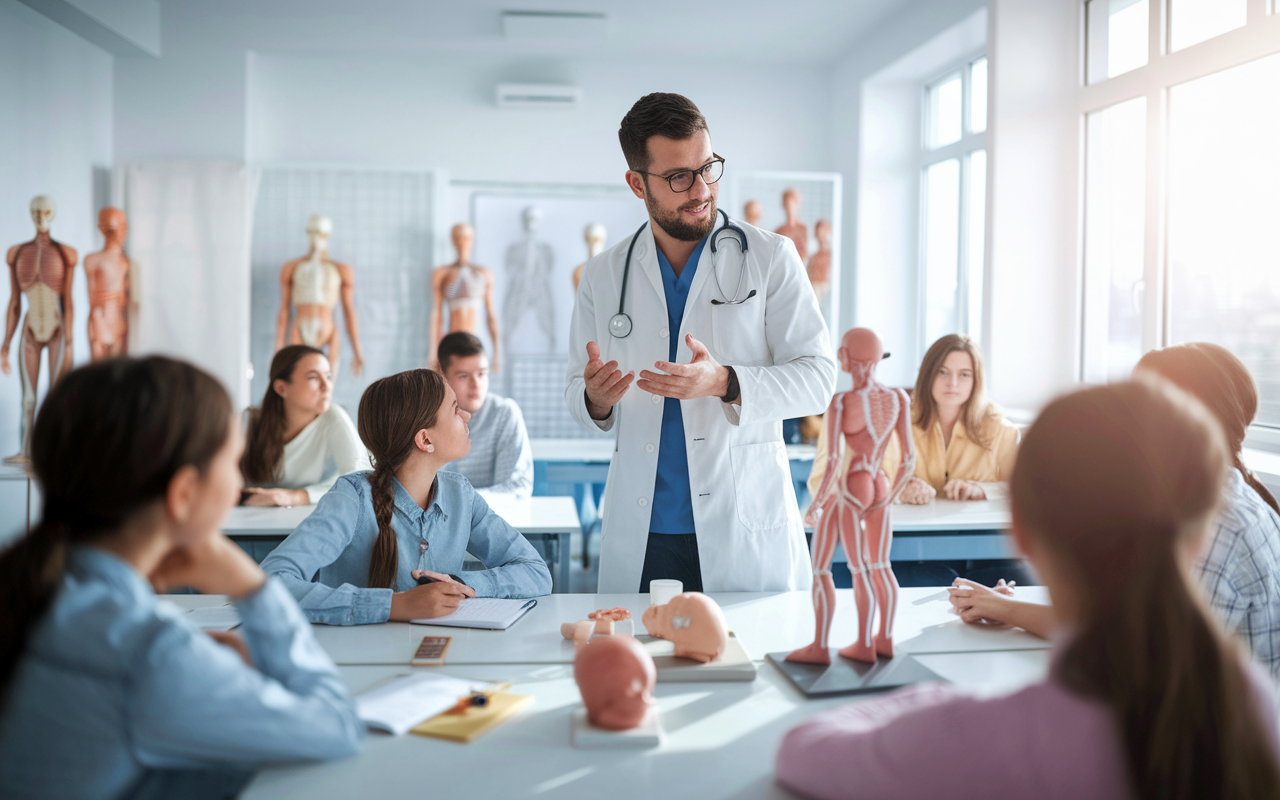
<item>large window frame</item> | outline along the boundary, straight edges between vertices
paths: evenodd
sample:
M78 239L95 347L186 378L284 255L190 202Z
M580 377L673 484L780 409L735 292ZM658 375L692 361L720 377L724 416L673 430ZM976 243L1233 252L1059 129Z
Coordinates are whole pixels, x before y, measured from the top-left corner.
M968 335L986 349L990 324L990 243L991 171L990 144L991 118L990 61L985 47L968 54L935 73L921 85L920 141L917 168L919 179L919 226L917 279L917 328L922 351L933 343L929 333L928 272L929 192L928 177L930 167L955 158L959 162L956 315L957 331ZM931 140L934 128L932 90L959 74L961 81L961 136L957 141L933 148ZM971 263L971 245L973 154L979 151L984 152L983 237L982 257L978 263ZM987 61L986 119L982 131L973 130L973 66L980 61ZM972 290L975 277L981 281L978 320L972 319Z
M1082 37L1077 111L1083 143L1087 116L1139 97L1146 97L1146 135L1142 327L1142 351L1170 345L1170 265L1167 257L1169 106L1171 89L1194 80L1280 53L1280 0L1248 0L1246 25L1176 51L1170 51L1170 0L1150 0L1148 26L1148 64L1095 83L1087 83L1088 40L1086 0L1081 0L1079 8ZM1099 356L1091 350L1086 327L1091 316L1088 288L1089 265L1085 263L1084 237L1089 234L1081 224L1078 271L1080 278L1077 295L1081 300L1078 378L1084 382L1091 374L1091 359ZM1251 442L1280 449L1280 427L1254 425L1250 433ZM1085 183L1089 153L1084 151L1080 171L1082 212L1088 188Z

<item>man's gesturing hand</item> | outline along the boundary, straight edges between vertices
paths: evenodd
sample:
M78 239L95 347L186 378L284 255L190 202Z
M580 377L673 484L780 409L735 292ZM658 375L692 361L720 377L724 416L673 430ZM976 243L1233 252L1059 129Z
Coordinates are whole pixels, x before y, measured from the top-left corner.
M677 364L663 361L655 362L655 368L662 372L642 371L637 386L644 391L661 396L680 399L691 399L703 397L723 397L728 391L728 370L713 359L703 344L690 335L686 335L686 341L692 352L692 360L687 364Z
M629 372L625 375L618 369L618 361L601 362L599 345L594 342L588 342L586 348L589 359L584 370L586 404L588 412L593 419L601 420L609 416L612 408L626 393L635 377L634 372Z

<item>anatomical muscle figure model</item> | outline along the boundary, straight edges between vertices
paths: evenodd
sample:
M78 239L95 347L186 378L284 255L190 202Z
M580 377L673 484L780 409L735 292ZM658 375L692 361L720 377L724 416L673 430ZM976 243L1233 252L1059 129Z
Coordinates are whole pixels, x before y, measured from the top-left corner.
M889 507L914 472L915 451L910 428L909 400L904 390L887 388L875 379L875 368L883 356L883 346L878 336L867 328L854 328L845 333L837 355L842 368L853 377L853 389L834 396L825 418L828 446L826 470L805 522L816 523L812 551L815 580L812 592L816 621L815 642L786 656L788 661L829 665L828 635L835 609L835 589L829 568L838 538L844 545L853 579L853 592L858 615L858 639L838 652L842 656L871 664L880 655L893 657L892 630L899 588L889 561L892 540ZM904 455L892 483L879 467L890 437L896 430ZM853 454L847 472L841 469L845 447ZM879 608L879 631L874 631L875 611Z
M353 350L352 370L357 377L362 371L364 362L354 298L354 274L350 265L330 260L328 256L329 238L332 227L331 219L316 213L309 218L307 229L311 249L307 256L287 262L281 270L281 305L277 319L275 352L287 344L304 344L318 348L328 347L327 355L335 375L339 373L340 337L334 321L333 310L341 300L348 334ZM295 306L294 320L290 325L290 305Z
M9 348L21 314L21 295L27 295L28 311L22 326L18 356L22 391L22 416L20 424L21 453L4 460L10 463L26 461L29 434L34 421L41 355L47 350L51 385L72 368L72 338L69 334L73 322L72 282L78 255L75 249L52 240L49 230L57 208L50 197L42 195L31 200L30 212L38 233L33 240L10 248L7 255L11 281L11 295L7 309L5 337L0 352L0 370L7 376L11 371Z
M448 314L448 333L460 331L474 334L478 333L478 315L482 302L493 350L489 366L494 373L500 370L500 343L497 318L494 311L493 296L494 279L490 270L471 263L475 235L471 225L460 223L452 227L451 236L457 255L456 263L436 268L432 275L432 292L433 306L430 322L430 354L432 366L437 366L436 349L444 333L444 314Z
M98 226L104 237L104 246L101 251L87 255L84 263L89 297L88 332L91 360L96 361L126 354L129 324L131 263L121 248L127 235L127 220L123 210L106 206L99 213Z
M802 262L807 261L808 227L799 219L799 215L802 198L800 191L794 188L787 188L782 195L782 202L786 216L786 222L774 232L792 239Z

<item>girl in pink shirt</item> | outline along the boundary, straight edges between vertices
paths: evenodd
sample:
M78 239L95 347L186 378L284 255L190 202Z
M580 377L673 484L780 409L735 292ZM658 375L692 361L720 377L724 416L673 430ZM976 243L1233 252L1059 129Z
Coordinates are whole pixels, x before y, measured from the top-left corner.
M980 700L939 685L924 685L821 714L789 731L777 756L777 779L788 788L815 798L1021 798L1280 798L1280 746L1275 705L1266 680L1214 626L1188 572L1216 509L1230 460L1220 427L1199 402L1159 378L1142 378L1070 394L1050 404L1025 436L1010 483L1014 539L1047 584L1061 628L1047 681L1006 696Z

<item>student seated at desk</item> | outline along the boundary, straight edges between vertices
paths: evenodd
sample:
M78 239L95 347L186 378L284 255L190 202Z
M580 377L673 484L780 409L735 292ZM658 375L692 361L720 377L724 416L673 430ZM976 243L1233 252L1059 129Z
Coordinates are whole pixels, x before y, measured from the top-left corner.
M341 475L368 468L368 456L346 411L331 402L333 383L329 360L321 350L305 345L290 345L281 349L272 359L269 382L260 409L250 409L244 456L241 461L241 469L247 484L245 506L286 506L315 504Z
M469 425L471 448L468 454L447 466L448 470L462 474L487 501L501 496L523 498L531 497L534 473L532 452L526 427L519 407L515 401L489 392L489 363L479 338L465 331L455 331L442 338L436 351L440 370L456 395L459 407L471 414Z
M899 797L1152 799L1185 800L1204 797L1280 798L1280 756L1276 703L1263 670L1246 662L1208 614L1193 587L1189 569L1212 520L1231 459L1220 428L1200 403L1166 383L1153 378L1083 390L1051 402L1026 434L1011 480L1013 535L1046 582L1063 625L1046 680L1008 695L990 698L967 696L940 684L925 684L816 715L789 731L781 744L776 766L779 782L813 798Z
M74 370L51 389L32 430L32 467L44 498L40 524L0 556L0 798L222 798L236 794L254 769L267 763L344 757L358 751L364 731L346 687L289 594L218 530L240 493L239 461L242 438L227 394L214 378L188 364L161 357L107 360ZM243 624L234 632L205 634L153 590L187 586L232 598Z
M1224 429L1230 453L1230 465L1222 499L1206 548L1196 560L1197 579L1212 611L1226 628L1247 643L1255 659L1280 681L1280 519L1275 498L1242 462L1242 449L1246 433L1259 405L1256 385L1244 364L1225 348L1209 343L1191 343L1150 351L1139 361L1134 374L1148 372L1165 378L1203 402ZM1017 626L1048 639L1055 626L1052 607L1013 600L1008 589L990 590L967 581L958 581L951 600L966 622Z
M1016 454L1019 432L985 396L985 376L981 351L970 338L952 333L938 339L928 350L922 362L912 396L912 432L917 453L915 474L901 493L900 502L926 505L939 495L952 500L1003 499ZM896 435L890 443L881 466L891 476L902 458ZM820 438L815 470L820 462L825 444ZM811 491L817 485L810 476Z
M531 544L492 510L462 475L441 469L468 452L468 413L459 407L452 389L437 372L418 368L374 381L364 392L358 410L358 431L374 462L374 471L342 476L299 527L261 563L264 570L281 578L312 622L348 625L431 618L453 613L463 597L537 597L551 592L550 572ZM465 553L478 558L487 568L461 573ZM434 580L419 586L416 579L425 576Z

